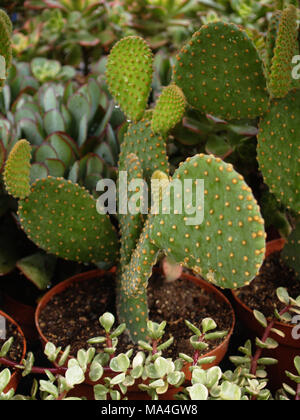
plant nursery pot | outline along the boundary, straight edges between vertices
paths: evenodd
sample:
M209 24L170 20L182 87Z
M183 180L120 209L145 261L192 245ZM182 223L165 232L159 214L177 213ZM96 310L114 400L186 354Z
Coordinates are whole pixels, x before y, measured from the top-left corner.
M208 292L216 301L224 303L228 306L231 316L232 324L228 334L219 346L201 357L215 356L215 361L209 365L205 365L205 370L220 363L224 357L228 349L229 342L234 330L235 324L235 315L232 307L228 299L217 289L203 280L188 274L182 274L181 279L191 282ZM76 275L66 280L49 290L40 301L36 309L35 318L36 327L44 347L48 341L43 332L40 326L40 314L43 309L54 296L64 291L74 283L83 281L103 276L108 273L102 270L94 270L82 274ZM93 389L93 384L87 379L84 384L82 384L74 388L69 395L76 396L84 396L90 400L94 400ZM151 398L146 393L140 391L137 385L136 385L128 389L127 396L129 400L147 400ZM179 392L179 389L174 387L170 387L169 391L161 396L161 399L168 400L172 400L174 395ZM187 379L191 379L191 373L189 369L190 365L186 363L183 368ZM106 374L113 376L117 375L108 368L106 368ZM114 274L115 270L114 269L109 272ZM154 270L154 272L162 272L159 270Z
M23 303L18 301L9 295L5 293L3 297L4 297L4 301L3 306L4 310L14 319L15 319L22 329L28 343L38 340L39 337L35 325L35 307Z
M0 320L2 316L7 322L8 322L15 325L19 334L21 335L23 343L22 356L20 361L19 362L25 358L27 349L27 345L25 337L23 332L21 328L15 320L13 319L8 315L2 311L0 309ZM20 381L21 377L21 372L20 370L16 370L12 372L10 381L8 385L4 390L4 392L8 392L12 388L16 391Z
M281 388L283 383L287 383L294 387L295 383L291 382L284 372L287 370L296 374L293 359L300 354L300 340L294 340L292 333L295 325L288 324L277 321L273 327L280 330L285 334L284 338L272 333L271 333L270 337L275 339L279 344L278 348L273 350L265 350L263 353L265 357L271 357L278 360L278 364L273 366L268 367L269 379L268 385L271 390L275 391ZM232 291L235 302L236 312L239 318L247 328L249 330L249 334L252 338L261 337L264 331L263 327L257 321L253 314L253 310L246 305L238 296L236 291ZM274 253L282 250L285 244L285 240L283 238L267 242L266 257Z

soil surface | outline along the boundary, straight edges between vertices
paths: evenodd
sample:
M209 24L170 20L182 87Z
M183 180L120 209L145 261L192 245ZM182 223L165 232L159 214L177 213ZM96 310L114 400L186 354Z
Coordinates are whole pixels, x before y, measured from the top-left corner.
M6 320L5 325L5 329L4 331L2 319L4 318L0 315L0 349L9 338L13 337L14 339L13 343L8 354L7 354L6 358L18 363L22 360L23 347L23 338L15 325L5 319ZM0 365L0 366L0 371L6 367Z
M116 314L115 301L115 282L113 276L107 274L106 278L101 278L75 283L69 288L60 294L53 297L41 313L40 320L40 326L45 336L50 341L63 348L70 344L73 356L81 348L88 348L87 339L105 334L99 323L98 318L106 311ZM212 296L189 281L179 279L172 283L163 283L163 279L159 276L153 276L149 283L148 292L148 302L151 320L157 322L167 321L166 334L163 338L165 342L170 336L174 336L174 344L164 353L166 357L177 357L179 352L183 352L192 356L193 352L188 339L194 334L186 327L184 320L186 319L198 326L204 318L209 317L213 318L217 324L219 330L230 330L233 321L231 311L226 304L217 302ZM133 347L127 336L123 334L119 339L117 351L122 353ZM219 345L222 340L218 340L209 344L209 351ZM97 345L97 352L101 349L101 345ZM139 350L135 346L133 350Z
M296 278L294 270L287 266L280 258L280 252L276 252L266 258L266 259L260 271L260 273L249 286L239 289L237 293L238 297L249 307L253 310L258 310L263 313L266 317L273 317L275 308L282 310L285 306L278 300L276 292L277 288L282 287L287 288L289 295L293 298L297 298L300 294L300 282Z

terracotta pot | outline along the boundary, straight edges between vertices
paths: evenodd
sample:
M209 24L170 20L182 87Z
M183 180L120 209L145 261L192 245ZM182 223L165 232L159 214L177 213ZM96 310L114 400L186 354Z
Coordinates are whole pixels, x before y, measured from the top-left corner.
M216 348L204 356L207 357L216 356L214 363L205 366L206 369L219 364L224 357L228 349L229 342L235 326L235 315L230 303L226 297L217 289L212 285L199 278L186 274L182 274L181 278L192 282L212 295L217 301L225 303L230 309L232 317L232 324L229 333L221 344ZM48 291L40 301L37 307L35 315L35 324L44 347L48 341L44 335L39 323L39 317L42 310L52 298L54 296L62 292L75 282L83 281L107 274L104 270L95 270L74 276L64 281ZM92 383L87 380L84 384L77 386L72 393L72 395L85 396L89 399L93 399L93 390ZM127 397L131 400L148 400L146 392L141 392L136 385L128 390ZM161 396L161 399L171 400L176 393L178 393L178 388L171 388L169 392ZM191 373L189 369L189 365L185 364L183 370L189 380L191 377ZM107 368L106 373L115 376L114 372ZM114 268L111 272L115 272Z
M23 349L22 356L20 362L24 359L26 354L27 348L26 340L24 334L22 330L15 320L13 319L8 315L2 311L0 309L0 317L4 317L8 322L13 324L16 326L19 333L22 336L23 340ZM12 372L12 373L10 381L8 385L4 390L4 392L8 392L12 387L16 392L19 383L22 376L20 370L16 370Z
M276 358L279 361L277 365L268 367L269 377L268 387L273 391L275 391L282 387L283 382L287 383L294 387L295 383L291 382L286 375L284 371L288 370L296 374L293 359L300 354L300 340L293 339L292 332L295 325L287 324L277 321L273 327L282 331L286 336L283 338L273 333L271 333L270 337L275 339L279 344L279 348L272 350L263 352L263 356ZM238 298L238 292L232 291L235 302L236 310L238 316L249 331L249 338L260 337L263 335L264 330L253 315L253 310ZM285 240L281 238L267 243L266 257L275 252L281 251L285 245Z
M28 343L38 340L38 334L35 326L35 322L34 318L35 314L35 307L23 303L18 301L9 295L4 293L3 299L4 297L3 309L14 319L15 319L22 329Z

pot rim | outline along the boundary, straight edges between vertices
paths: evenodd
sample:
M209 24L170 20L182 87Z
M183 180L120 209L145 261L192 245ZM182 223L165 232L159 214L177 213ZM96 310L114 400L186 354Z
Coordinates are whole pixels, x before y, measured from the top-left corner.
M39 316L42 310L47 304L53 296L68 288L73 282L78 282L94 278L96 276L107 274L115 274L116 270L116 267L114 267L108 271L100 269L91 270L87 272L75 275L61 282L48 291L41 299L38 304L35 313L35 324L39 335L44 345L50 341L45 337L39 324ZM187 273L182 273L180 277L182 279L193 282L210 293L216 296L217 300L224 302L230 309L232 321L230 330L224 340L214 349L200 357L201 358L214 356L224 349L227 349L235 327L236 322L236 318L234 310L230 302L225 295L214 286L203 279ZM110 367L104 367L105 372L111 371ZM158 268L154 268L154 273L161 270ZM184 366L189 366L186 362Z
M280 251L282 250L286 242L285 238L280 238L267 242L266 254L266 258L267 257L275 252ZM252 316L253 316L253 310L242 301L239 297L236 290L232 290L232 294L237 303L241 306ZM284 328L293 329L295 325L281 322L282 321L276 321L275 325L280 326ZM273 318L267 317L268 320L271 320Z
M0 316L2 316L7 319L10 323L14 324L17 328L18 332L22 337L23 345L22 356L20 362L21 363L24 358L25 358L27 350L27 344L25 336L22 329L21 328L17 322L6 313L0 309ZM15 368L11 374L11 377L10 382L14 379L19 375L20 371L16 369Z

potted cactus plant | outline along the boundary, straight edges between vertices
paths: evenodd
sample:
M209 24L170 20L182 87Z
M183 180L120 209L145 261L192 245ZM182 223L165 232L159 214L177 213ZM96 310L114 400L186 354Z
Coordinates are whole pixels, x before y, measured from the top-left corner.
M147 286L155 265L162 253L177 263L193 271L216 286L223 288L237 288L249 284L259 271L265 256L265 228L258 204L245 180L231 165L212 155L198 154L182 163L171 177L167 154L166 139L168 132L181 120L187 107L197 105L204 111L225 118L254 118L263 114L267 107L268 98L261 60L251 41L244 32L235 26L220 22L202 27L194 36L187 47L179 54L171 85L164 89L153 109L146 109L151 86L153 57L150 49L143 39L136 37L125 38L115 45L109 56L107 66L107 80L110 92L127 117L128 125L121 147L118 170L120 245L115 227L116 217L108 215L102 197L97 201L84 187L62 177L50 176L31 182L31 145L25 140L18 141L10 152L4 168L4 178L7 191L18 200L18 215L20 224L28 236L38 247L51 254L79 262L112 265L117 264L116 283L116 304L119 321L126 324L128 336L133 344L145 340L148 319ZM208 42L214 44L214 37L218 37L224 49L229 48L234 60L241 46L247 50L254 63L245 82L247 93L243 98L238 91L236 104L207 100L204 90L203 70L194 69ZM148 194L142 194L136 199L136 189L129 191L124 212L124 184L121 175L125 171L128 181L143 180L142 185L150 188L155 211L149 211L150 206L145 204ZM226 54L221 53L221 57L213 57L210 70L217 71L218 58L227 68ZM221 92L225 99L229 94L228 82ZM212 74L212 86L206 88L216 91L217 83ZM244 75L244 69L238 68L235 77ZM165 198L169 198L169 209L165 211ZM128 202L133 210L128 214Z
M56 62L49 60L34 60L31 64L20 62L11 63L8 56L5 62L6 83L0 95L0 161L1 185L0 202L1 228L0 261L1 289L4 295L4 308L22 327L28 339L35 338L34 313L37 298L58 276L62 279L88 268L74 264L70 265L52 255L48 255L28 241L20 229L15 214L18 204L5 190L2 177L5 161L16 142L25 135L32 147L31 181L48 176L62 176L86 187L92 194L96 195L96 184L100 177L115 177L119 146L115 135L125 117L116 109L101 83L92 75L81 84L74 80L66 84L66 68L62 68L59 75L55 74ZM11 51L8 35L7 45Z
M299 294L299 222L300 206L299 193L300 189L299 176L299 143L297 139L297 128L299 124L299 106L300 102L299 87L299 80L294 78L292 65L294 55L299 53L298 29L296 17L296 9L291 6L281 11L277 11L270 20L269 30L267 38L268 44L266 70L270 100L266 113L261 117L259 124L257 159L265 183L287 216L290 224L286 237L267 243L267 258L261 273L249 287L234 292L238 313L253 334L257 334L261 327L253 315L253 309L259 310L271 316L271 308L276 298L276 288L281 287L287 287L294 298ZM293 359L299 352L300 341L293 337L293 316L278 317L276 328L282 331L282 336L279 340L279 347L273 353L279 362L276 366L271 368L274 374L270 375L271 385L275 390L285 375L285 370L293 367Z

